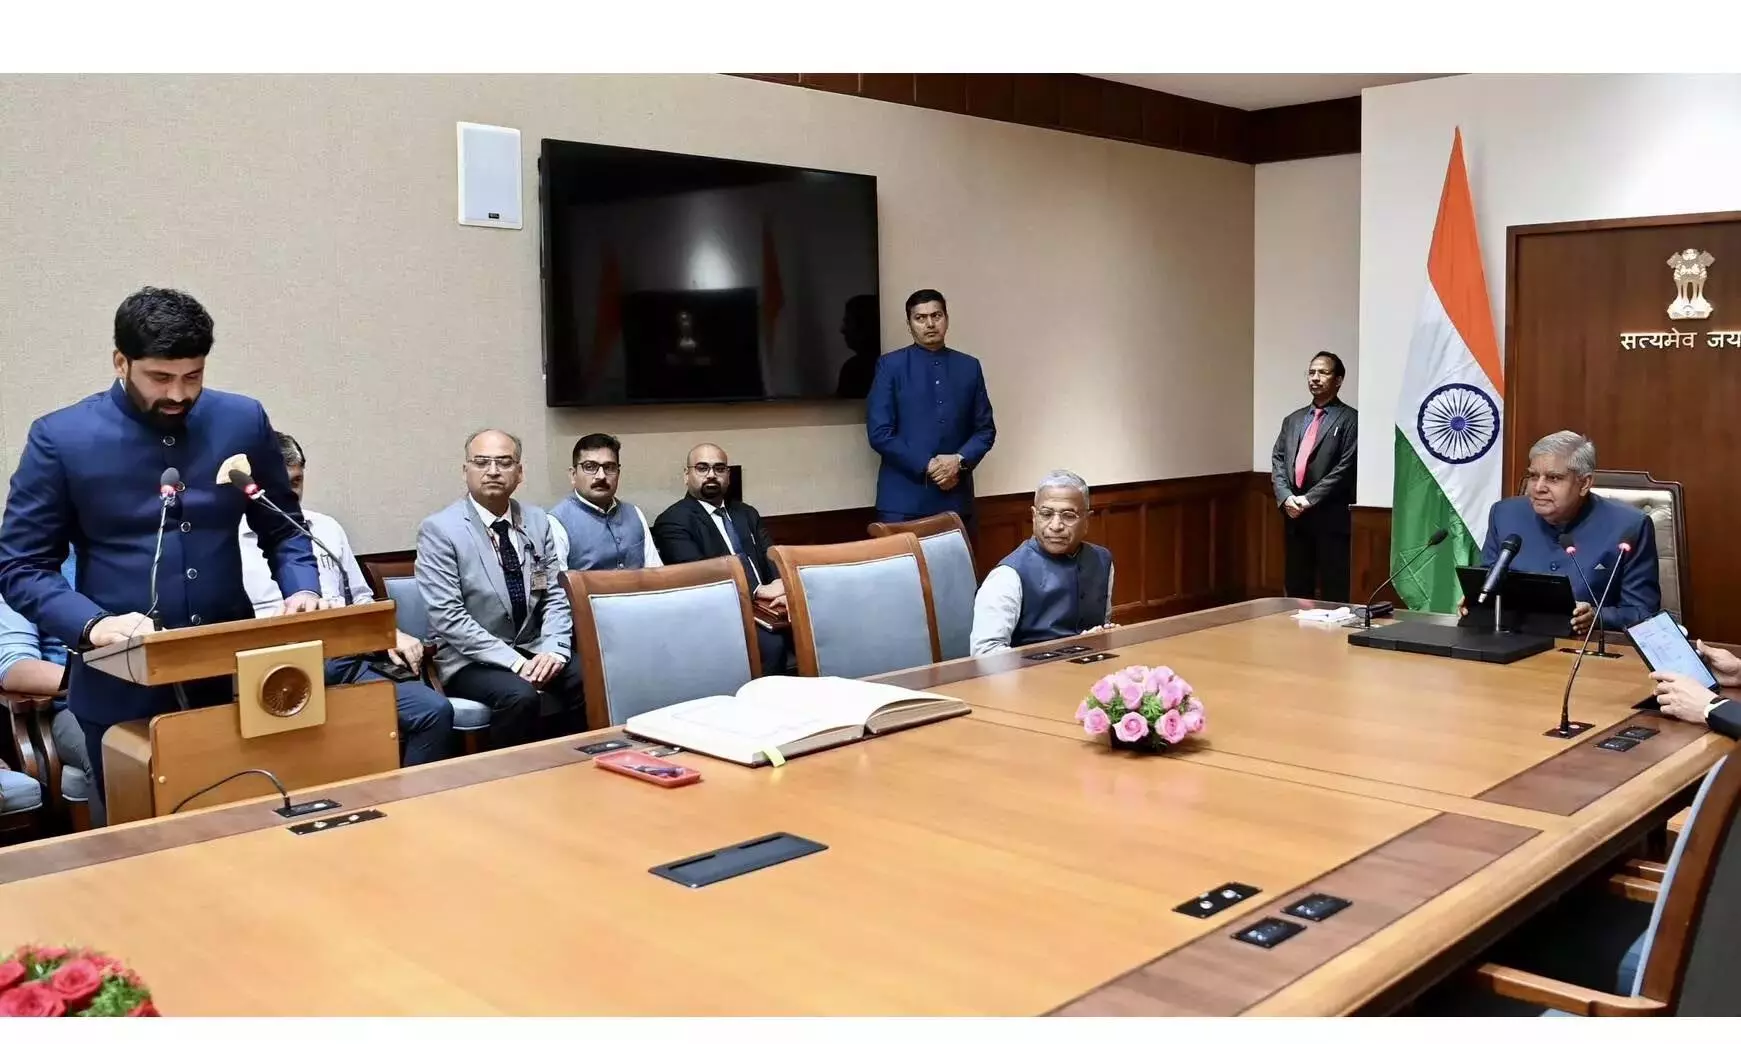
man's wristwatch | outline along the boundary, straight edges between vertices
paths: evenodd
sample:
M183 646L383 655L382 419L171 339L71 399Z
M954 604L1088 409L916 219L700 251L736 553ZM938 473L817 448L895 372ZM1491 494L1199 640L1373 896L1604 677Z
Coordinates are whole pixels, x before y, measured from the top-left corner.
M1722 696L1715 696L1707 705L1704 711L1703 716L1704 720L1708 723L1711 713L1718 707L1728 702L1730 698Z
M88 621L81 632L76 651L81 653L91 651L94 647L91 641L91 635L95 627L99 623L113 614L105 612L100 612Z

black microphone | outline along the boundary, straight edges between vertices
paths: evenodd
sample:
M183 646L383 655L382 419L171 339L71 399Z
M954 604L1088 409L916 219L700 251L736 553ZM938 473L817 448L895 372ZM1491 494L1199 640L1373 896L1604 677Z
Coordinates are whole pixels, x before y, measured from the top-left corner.
M1477 600L1478 604L1484 604L1488 597L1498 589L1502 582L1522 544L1522 538L1515 533L1506 537L1501 545L1499 555L1487 574Z
M146 614L156 627L161 628L162 623L159 611L158 575L168 508L177 500L177 487L181 481L178 469L170 466L161 473L159 482L160 514L149 581L150 606Z
M1571 721L1569 715L1570 696L1580 667L1591 638L1600 625L1599 616L1587 633L1576 658L1563 695L1561 719L1558 727L1543 732L1545 736L1566 739L1577 735L1593 727L1588 723ZM1618 552L1615 565L1600 600L1604 602L1619 572L1622 560L1632 549L1630 544L1622 542L1618 544Z
M1444 528L1439 528L1429 538L1425 545L1419 549L1374 590L1364 606L1364 626L1370 629L1372 617L1381 612L1388 613L1393 608L1389 602L1377 603L1374 600L1382 589L1393 582L1395 578L1408 569L1429 550L1436 547L1447 539L1448 531Z
M303 524L272 501L249 474L238 469L230 469L227 476L230 482L243 492L250 499L263 504L290 524L299 532L308 537L313 544L322 550L335 562L345 606L353 605L352 592L343 561Z
M1577 550L1571 534L1567 532L1559 535L1559 542L1572 562L1587 590L1594 593L1594 589L1581 569L1581 565L1576 558ZM1606 649L1606 635L1605 628L1598 638L1598 650L1594 655L1600 658L1618 658L1619 654L1608 653ZM1598 601L1594 610L1598 622L1603 605ZM1570 653L1572 649L1561 650Z

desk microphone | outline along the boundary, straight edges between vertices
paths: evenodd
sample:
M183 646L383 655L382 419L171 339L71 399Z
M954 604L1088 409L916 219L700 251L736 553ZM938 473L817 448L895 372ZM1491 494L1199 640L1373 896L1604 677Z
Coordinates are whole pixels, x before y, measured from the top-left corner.
M1574 663L1563 697L1561 718L1558 727L1546 731L1543 735L1556 738L1569 739L1593 727L1590 723L1570 721L1569 706L1572 688L1591 638L1598 627L1598 620L1588 631ZM1618 552L1614 569L1605 588L1599 605L1604 602L1620 569L1622 558L1632 550L1631 545L1622 541L1618 546Z
M310 528L272 502L248 473L239 469L230 469L227 473L228 481L243 492L245 496L264 505L290 524L299 532L308 537L314 545L324 551L335 564L345 605L353 605L352 591L343 561L317 537L313 534Z
M159 485L160 515L149 581L150 607L146 614L155 627L162 628L161 615L159 611L158 576L168 509L177 499L177 487L181 481L178 469L170 466L161 473Z
M1506 537L1501 545L1499 555L1485 578L1477 600L1477 604L1484 604L1490 595L1497 591L1501 584L1522 544L1522 538L1516 534L1511 534Z
M1408 569L1421 557L1447 539L1448 531L1444 528L1439 528L1431 535L1426 543L1411 556L1374 590L1364 606L1364 626L1370 629L1372 616L1381 612L1387 613L1393 608L1389 602L1378 603L1374 601L1381 590L1393 582L1395 578Z
M1583 573L1576 557L1577 550L1570 533L1560 533L1559 542L1572 562L1587 590L1594 592L1593 586L1589 584L1587 576ZM1605 628L1598 638L1598 651L1593 654L1599 658L1618 658L1619 654L1606 652L1606 633ZM1594 609L1596 622L1591 625L1599 628L1602 605L1599 601ZM1570 654L1570 649L1561 650Z

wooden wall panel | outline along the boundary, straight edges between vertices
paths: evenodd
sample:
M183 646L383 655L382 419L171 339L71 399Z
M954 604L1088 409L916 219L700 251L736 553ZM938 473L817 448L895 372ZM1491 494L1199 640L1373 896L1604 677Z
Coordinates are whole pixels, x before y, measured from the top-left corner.
M754 73L741 76L891 102L1252 163L1357 153L1360 145L1360 98L1354 97L1250 112L1080 74L942 73Z
M1643 471L1684 484L1687 560L1693 567L1685 597L1685 623L1696 635L1721 641L1741 641L1741 603L1727 595L1741 585L1741 557L1731 552L1730 537L1741 529L1741 499L1734 496L1734 478L1741 473L1741 435L1730 421L1741 394L1741 350L1708 346L1710 331L1741 331L1741 213L1721 213L1515 227L1508 229L1506 360L1505 491L1517 490L1530 445L1541 436L1566 427L1586 434L1596 442L1599 468ZM1709 319L1671 321L1665 313L1675 294L1668 256L1690 246L1716 256L1703 292L1715 311ZM1624 349L1619 338L1623 332L1669 332L1693 334L1693 347Z
M1390 562L1392 513L1390 508L1356 506L1352 510L1351 583L1350 597L1357 600L1365 598L1390 575ZM1404 608L1394 587L1386 584L1374 600L1389 600L1397 608Z

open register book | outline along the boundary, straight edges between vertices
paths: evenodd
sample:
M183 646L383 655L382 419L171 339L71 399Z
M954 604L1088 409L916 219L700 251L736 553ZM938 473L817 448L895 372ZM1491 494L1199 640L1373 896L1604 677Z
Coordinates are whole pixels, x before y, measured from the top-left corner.
M878 735L969 713L969 706L960 699L881 684L832 677L814 678L771 676L749 681L733 695L712 696L676 704L630 717L623 726L631 735L746 765L781 764L788 758Z

